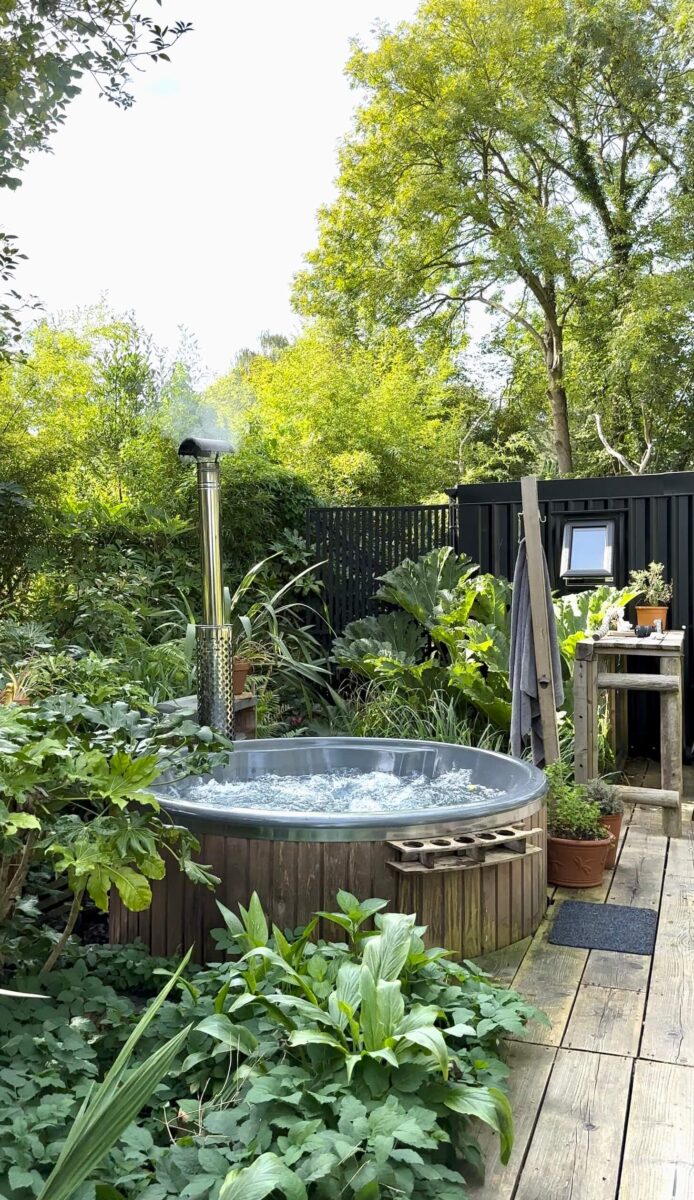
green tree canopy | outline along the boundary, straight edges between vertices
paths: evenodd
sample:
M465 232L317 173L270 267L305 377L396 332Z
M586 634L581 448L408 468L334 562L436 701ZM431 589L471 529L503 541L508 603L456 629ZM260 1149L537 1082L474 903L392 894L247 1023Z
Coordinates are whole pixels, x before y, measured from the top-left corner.
M692 90L689 11L683 5L636 0L513 0L426 0L413 22L382 33L375 50L356 49L348 68L349 79L365 96L342 151L337 200L320 214L320 241L296 287L303 311L327 317L344 333L363 337L384 326L409 325L459 344L471 305L476 302L525 331L543 368L552 419L554 452L560 473L571 473L574 465L565 355L567 339L582 322L601 350L641 276L658 269L663 217L682 188L691 136Z
M4 0L0 6L0 187L17 188L21 181L21 172L31 152L49 149L51 136L65 120L68 106L81 91L85 76L95 81L101 95L121 107L129 107L134 100L129 85L130 73L140 60L155 61L168 58L167 51L191 26L188 22L178 21L160 26L153 17L137 11L128 0ZM21 332L17 309L22 300L13 289L0 303L0 353L7 353L20 342ZM14 236L0 231L0 280L10 285L21 256Z
M423 351L406 331L385 331L368 346L342 340L321 324L309 326L296 342L276 353L255 355L206 394L232 422L241 410L247 444L261 446L278 462L304 476L321 497L336 503L411 503L451 485L458 477L458 452L475 399L446 352L435 357Z

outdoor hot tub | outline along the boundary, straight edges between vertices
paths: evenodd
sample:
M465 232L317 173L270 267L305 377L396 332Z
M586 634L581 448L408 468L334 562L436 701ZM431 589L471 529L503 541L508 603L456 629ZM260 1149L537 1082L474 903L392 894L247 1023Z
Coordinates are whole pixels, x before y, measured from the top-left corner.
M222 925L214 897L233 910L256 890L272 920L283 929L304 925L315 910L334 910L337 889L346 889L361 899L374 896L389 900L393 909L417 913L431 943L444 946L460 957L472 957L498 949L535 932L545 907L545 776L533 766L500 754L462 746L411 740L329 737L237 742L225 765L208 776L159 781L155 791L165 812L199 836L200 858L222 879L215 896L170 870L163 882L153 884L153 905L144 913L129 913L116 901L111 910L111 941L124 942L139 936L155 954L172 954L194 943L198 960L215 954L209 930ZM336 937L340 930L326 922L325 935Z

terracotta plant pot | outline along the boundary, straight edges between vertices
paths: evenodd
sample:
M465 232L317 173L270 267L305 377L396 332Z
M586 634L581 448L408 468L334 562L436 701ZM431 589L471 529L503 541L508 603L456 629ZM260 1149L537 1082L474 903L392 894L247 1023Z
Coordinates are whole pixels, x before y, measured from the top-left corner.
M233 691L235 696L244 693L246 684L246 680L251 668L251 664L247 660L241 659L233 659Z
M555 885L574 888L587 888L599 885L601 881L607 856L612 844L612 837L598 840L578 840L559 838L547 835L547 846L548 882Z
M601 814L600 820L601 824L608 828L614 839L608 852L605 864L605 869L610 869L615 866L617 849L621 829L623 814L621 813L607 815Z
M668 606L648 606L636 605L637 624L642 625L653 625L656 619L660 620L662 624L661 627L663 631L667 628L667 624Z

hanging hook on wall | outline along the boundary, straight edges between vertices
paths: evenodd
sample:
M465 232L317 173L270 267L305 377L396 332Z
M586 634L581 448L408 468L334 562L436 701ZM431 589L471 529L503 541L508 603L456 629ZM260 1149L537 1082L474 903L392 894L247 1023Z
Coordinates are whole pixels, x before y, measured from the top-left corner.
M519 546L523 536L523 528L524 514L522 510L519 510L517 514L517 542ZM540 524L543 525L547 523L547 517L539 514L538 519Z

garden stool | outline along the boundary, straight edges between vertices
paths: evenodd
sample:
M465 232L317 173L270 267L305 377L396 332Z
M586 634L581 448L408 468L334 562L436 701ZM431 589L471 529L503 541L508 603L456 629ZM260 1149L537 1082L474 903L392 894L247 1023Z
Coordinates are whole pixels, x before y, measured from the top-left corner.
M617 691L625 701L627 690L656 691L660 696L660 740L661 788L617 786L613 789L623 802L662 807L663 832L666 836L679 837L681 832L682 776L682 673L684 630L649 635L646 639L620 634L609 634L596 642L589 638L577 643L574 679L575 756L574 774L576 782L584 782L598 775L598 695L600 691ZM601 669L601 658L603 667L614 667L615 659L640 656L659 660L659 673L647 674ZM626 704L617 702L615 709L620 741L627 737Z

